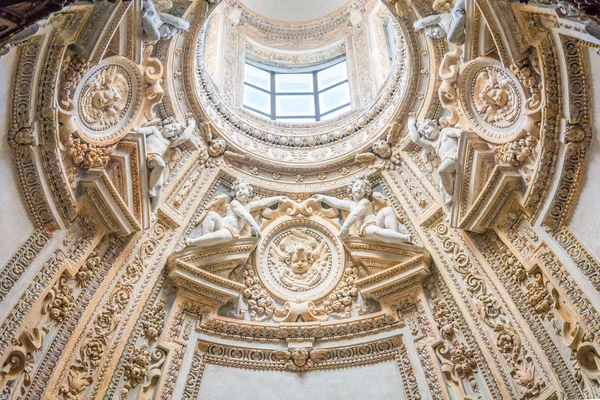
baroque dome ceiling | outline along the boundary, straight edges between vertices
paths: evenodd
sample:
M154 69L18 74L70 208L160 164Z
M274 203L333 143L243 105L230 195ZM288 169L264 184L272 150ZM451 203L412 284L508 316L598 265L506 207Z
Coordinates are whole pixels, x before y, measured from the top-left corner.
M358 397L384 399L583 399L600 397L600 219L596 213L600 173L598 123L600 24L592 1L430 0L277 1L231 0L10 1L0 7L1 121L5 138L0 157L4 169L0 254L0 399L341 399Z

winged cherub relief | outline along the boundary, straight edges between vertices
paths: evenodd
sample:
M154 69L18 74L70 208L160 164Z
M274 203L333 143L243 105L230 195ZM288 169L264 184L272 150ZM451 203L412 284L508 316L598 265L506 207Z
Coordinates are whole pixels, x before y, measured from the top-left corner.
M289 199L285 196L278 196L261 199L250 200L253 195L253 188L244 179L237 179L233 184L231 190L232 201L228 202L228 197L224 194L215 197L213 201L207 205L206 212L198 218L199 224L184 241L186 246L210 246L223 244L236 239L243 235L248 227L252 236L260 237L259 226L251 213Z
M362 164L371 164L374 169L385 169L394 170L400 163L400 154L399 141L401 134L401 125L397 123L392 123L387 129L387 133L385 137L373 143L371 150L371 152L364 153L360 153L355 156L355 161L359 162Z
M330 262L331 254L329 249L324 240L319 241L309 233L308 228L298 228L290 231L278 244L271 246L269 253L271 263L276 269L280 283L291 290L296 291L302 291L307 290L313 287L321 281L323 270L327 267Z
M345 240L349 235L350 230L354 225L359 236L376 240L391 244L395 244L399 242L410 242L411 238L408 230L397 218L393 208L389 206L385 197L378 193L372 194L371 182L364 176L358 175L347 187L349 199L341 200L334 197L318 194L313 196L314 200L321 201L334 208L349 212L341 228L340 237Z

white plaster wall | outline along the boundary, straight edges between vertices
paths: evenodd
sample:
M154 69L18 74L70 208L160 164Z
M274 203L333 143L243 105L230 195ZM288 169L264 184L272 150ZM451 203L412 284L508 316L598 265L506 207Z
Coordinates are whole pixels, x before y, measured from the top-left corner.
M210 364L206 366L203 376L199 399L204 400L223 400L228 399L251 400L277 400L281 399L290 400L322 399L333 400L361 399L394 400L405 398L402 386L401 377L396 364L393 360L376 364L333 370L319 370L300 373L288 371L258 371L219 366Z
M33 232L34 227L29 216L21 194L12 155L12 151L8 143L7 136L9 131L11 102L9 102L16 65L16 58L17 48L12 48L10 53L0 58L0 180L0 239L0 267L5 265L8 260Z
M582 182L582 187L579 198L576 203L568 226L576 236L596 258L600 261L600 99L600 56L592 49L586 48L589 73L587 77L591 88L590 98L592 99L590 112L592 121L592 143L587 152L587 163Z

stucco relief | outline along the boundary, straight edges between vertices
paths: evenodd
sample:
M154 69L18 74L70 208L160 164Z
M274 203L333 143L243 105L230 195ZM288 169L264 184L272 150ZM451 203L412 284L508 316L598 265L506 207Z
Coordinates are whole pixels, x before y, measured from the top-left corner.
M504 128L511 125L518 115L521 104L515 84L507 74L507 73L497 68L490 67L480 69L473 77L473 101L474 107L480 117L486 122L495 127Z
M482 138L494 144L500 144L508 142L518 137L526 126L527 113L525 109L525 104L531 104L526 100L522 85L510 69L504 67L497 61L485 58L479 58L461 66L460 75L458 80L459 94L460 101L467 118Z
M586 148L594 134L588 52L584 22L564 4L512 4L504 10L492 1L482 0L466 15L469 42L461 51L444 53L445 41L418 38L430 46L415 53L414 31L403 31L402 56L407 67L392 78L396 90L408 87L409 73L431 78L430 87L421 79L413 97L398 96L388 85L372 108L361 110L351 122L333 121L326 130L315 132L268 123L255 127L218 103L205 113L162 104L159 122L150 123L153 109L173 82L144 66L150 53L142 53L142 64L129 60L144 40L133 27L141 10L123 15L106 13L109 22L90 61L71 52L94 37L86 27L76 34L68 30L113 6L82 4L42 28L61 32L33 38L16 50L22 55L13 93L13 118L9 137L21 185L38 223L72 202L58 225L42 224L10 261L3 287L0 390L6 398L159 398L198 397L205 363L241 368L312 373L396 358L407 398L554 398L592 398L600 394L597 295L597 262L565 225L585 175ZM444 206L461 203L449 197L456 182L489 177L486 168L504 171L529 185L525 192L504 191L500 202L476 202L478 193L493 194L495 187L475 184L460 194L470 198L478 214L493 213L483 235L462 233L460 228L441 222ZM167 31L157 55L185 81L193 77L191 59L177 56L196 48L197 36ZM134 216L149 193L159 221L108 235L116 222L99 223L103 217L128 219L114 209L130 207ZM454 172L462 130L477 132L477 153L466 164L485 166L465 176ZM431 15L431 3L390 2L402 25L419 15ZM370 8L358 2L353 13L326 24L327 34L348 21L347 29L362 29ZM183 146L184 156L171 169L164 147L185 130L195 145ZM95 174L111 203L96 201L89 186L78 185ZM280 23L263 37L286 43L294 31ZM268 27L262 19L231 13L225 22ZM229 196L211 186L214 178L243 188ZM201 21L211 2L192 2L189 14ZM450 12L461 1L433 1L435 11ZM109 50L122 49L124 56L107 57L101 47L110 42ZM433 272L437 288L422 288L422 279ZM357 176L360 169L381 185L372 194L370 181ZM80 35L76 46L66 47L62 40L70 34ZM429 150L424 160L417 156L412 140ZM94 219L93 233L83 233L79 223ZM198 335L213 336L225 344L197 342ZM316 32L315 24L307 24L302 38ZM286 165L278 169L265 168L265 160ZM421 123L403 125L409 112ZM436 251L432 262L424 249L409 240ZM178 2L174 14L182 15L187 3ZM444 58L447 62L436 78L433 72ZM333 169L324 169L331 158L339 161ZM130 5L120 2L114 9L125 12ZM502 63L480 55L496 53ZM234 182L243 175L253 186ZM125 135L139 140L124 146ZM198 243L185 247L185 235ZM169 202L158 201L164 189ZM411 56L421 54L420 66ZM511 221L517 212L522 223Z
M114 144L128 132L122 127L131 126L130 120L136 117L135 113L139 110L142 102L144 83L138 66L126 59L118 57L105 59L98 66L92 67L82 78L73 95L73 103L77 105L75 112L76 121L80 124L79 136L87 142L96 145L107 145Z
M285 232L281 233L274 239L269 247L269 259L268 263L270 272L278 283L290 290L298 292L303 292L318 286L327 275L331 267L330 259L331 255L331 250L324 239L315 231L304 228L295 228Z
M300 219L285 219L275 225L272 230L268 229L265 233L264 241L258 244L257 265L258 274L268 290L278 298L284 301L291 300L305 301L318 299L328 293L338 282L341 277L344 261L339 249L340 243L336 238L331 226L327 225L324 221L320 223L316 220L304 221Z
M91 75L83 85L79 100L79 112L81 120L88 127L94 130L105 130L117 124L126 112L130 102L130 84L127 73L123 68L116 65L111 65L103 68Z

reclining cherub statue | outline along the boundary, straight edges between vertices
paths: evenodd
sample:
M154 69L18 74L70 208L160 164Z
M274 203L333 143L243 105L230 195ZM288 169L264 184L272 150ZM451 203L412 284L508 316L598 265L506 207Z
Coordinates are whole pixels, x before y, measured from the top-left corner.
M184 241L186 246L192 245L202 247L218 245L232 241L245 234L249 226L251 236L260 237L260 229L252 213L289 199L285 196L278 196L251 200L253 189L244 179L237 179L233 184L231 190L232 201L228 203L228 196L224 194L217 196L206 208L206 212L198 218L199 224Z
M354 225L359 236L390 244L395 244L399 242L410 242L411 238L408 230L398 219L393 208L388 205L387 199L379 193L372 194L371 182L365 176L357 176L348 186L349 199L340 200L335 197L317 194L312 197L316 200L323 202L334 208L349 212L341 228L340 235L342 239L348 238L351 229Z

